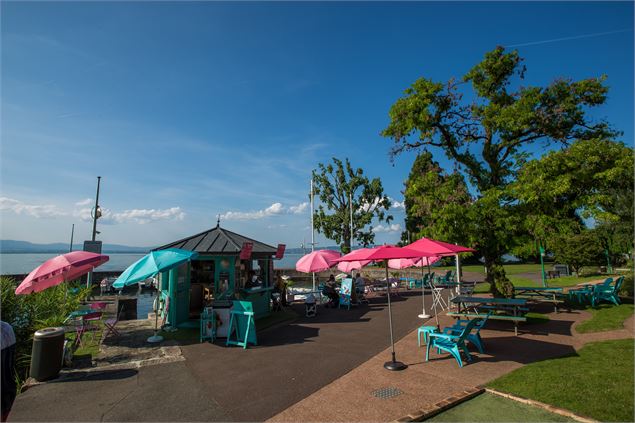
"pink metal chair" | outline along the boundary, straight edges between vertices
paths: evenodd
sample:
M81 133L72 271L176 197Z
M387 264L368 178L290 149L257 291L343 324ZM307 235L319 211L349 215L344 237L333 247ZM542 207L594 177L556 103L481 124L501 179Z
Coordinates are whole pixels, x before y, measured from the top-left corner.
M94 312L90 312L80 317L81 321L76 327L76 339L75 341L78 346L82 346L83 344L82 338L85 333L88 332L92 333L99 330L99 326L92 323L101 320L102 314L101 310Z
M104 322L106 333L104 334L104 338L110 334L111 334L112 332L113 336L119 337L120 333L115 327L117 324L123 311L123 306L121 306L121 307L114 318L106 319Z
M106 308L107 304L106 302L94 302L90 304L90 308L94 310L98 310L102 311Z

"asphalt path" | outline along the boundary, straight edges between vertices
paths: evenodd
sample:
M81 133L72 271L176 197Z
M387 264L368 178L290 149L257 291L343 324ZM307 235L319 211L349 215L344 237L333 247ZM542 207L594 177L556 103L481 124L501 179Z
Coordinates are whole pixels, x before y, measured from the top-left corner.
M85 378L49 383L33 387L18 397L11 413L10 421L262 421L277 414L354 369L388 347L390 342L386 295L370 298L370 305L361 305L350 310L319 307L317 318L303 317L303 304L293 306L301 316L295 321L257 333L259 345L245 350L239 347L225 347L223 342L183 345L184 362L157 365L131 370L96 372ZM421 311L422 304L420 291L413 290L394 297L392 303L393 334L396 342L422 323L417 316ZM431 295L426 295L427 305L431 305Z

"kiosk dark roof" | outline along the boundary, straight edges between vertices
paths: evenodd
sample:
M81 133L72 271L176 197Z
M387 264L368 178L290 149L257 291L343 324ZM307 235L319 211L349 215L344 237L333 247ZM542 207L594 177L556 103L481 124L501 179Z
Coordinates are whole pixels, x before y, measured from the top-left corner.
M218 224L216 227L192 236L158 247L154 250L160 250L170 248L177 248L197 252L200 254L225 255L238 255L240 252L244 243L250 241L253 245L252 256L257 257L267 257L276 254L277 248L269 245L222 228Z

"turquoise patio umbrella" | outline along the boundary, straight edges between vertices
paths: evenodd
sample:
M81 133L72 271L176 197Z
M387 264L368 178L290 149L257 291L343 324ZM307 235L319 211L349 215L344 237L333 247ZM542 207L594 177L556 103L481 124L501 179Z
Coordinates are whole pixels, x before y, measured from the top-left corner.
M172 248L171 249L159 250L151 252L128 267L117 279L113 284L113 287L119 289L139 282L154 276L160 272L164 272L180 265L197 257L199 253L180 249Z

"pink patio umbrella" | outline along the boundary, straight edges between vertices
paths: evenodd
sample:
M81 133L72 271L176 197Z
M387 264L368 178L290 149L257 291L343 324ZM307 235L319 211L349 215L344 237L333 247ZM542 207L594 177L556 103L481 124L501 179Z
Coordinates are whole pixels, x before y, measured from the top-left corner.
M460 270L459 253L468 252L475 252L474 249L440 241L430 239L424 237L406 246L408 248L419 251L426 256L449 256L454 255L456 258L456 267L457 281L460 286ZM425 318L425 306L421 317ZM430 274L430 268L428 263L428 271ZM436 315L436 309L435 311L435 317ZM437 326L438 324L438 318L437 320Z
M333 250L316 250L300 258L296 264L296 270L300 272L307 273L319 272L330 268L335 265L334 260L340 257L340 253ZM316 292L315 281L315 276L313 279L312 291Z
M82 251L75 251L58 256L48 260L39 266L30 273L15 290L16 295L24 294L28 294L32 292L39 292L53 286L59 285L63 282L76 279L91 271L95 268L109 260L109 256L105 255Z
M387 245L369 249L364 249L356 250L336 260L339 262L366 260L371 261L385 261L389 320L390 337L392 352L392 360L388 362L384 363L384 368L395 371L407 368L406 364L396 361L392 322L392 316L390 294L390 284L388 274L388 260L394 259L413 258L421 258L421 253L414 250Z
M316 250L300 258L296 264L296 270L303 273L320 272L329 269L337 263L334 261L340 257L340 253L333 250Z
M366 260L358 261L360 260L356 261L346 262L341 262L337 264L337 269L341 271L346 273L350 273L354 270L358 270L370 263L370 261Z

